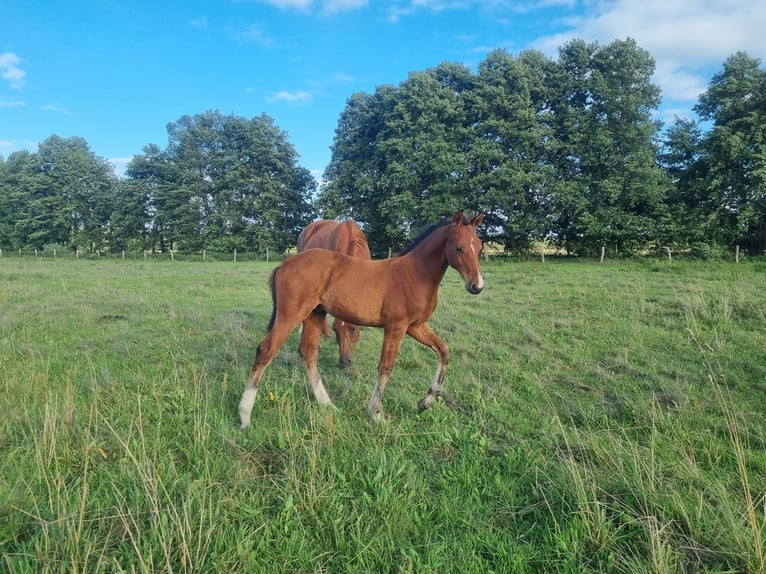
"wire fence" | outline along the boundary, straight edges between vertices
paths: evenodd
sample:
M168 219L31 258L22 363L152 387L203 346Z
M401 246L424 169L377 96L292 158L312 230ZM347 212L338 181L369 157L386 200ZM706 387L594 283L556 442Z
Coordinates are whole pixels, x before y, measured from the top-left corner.
M8 250L0 249L0 258L37 258L51 260L74 260L78 259L93 260L104 259L119 260L194 261L260 261L269 262L280 261L292 253L278 253L268 250L261 252L245 252L236 250L229 252L225 252L205 250L195 252L173 251L166 252L152 251L98 251L94 252L77 250L59 249Z

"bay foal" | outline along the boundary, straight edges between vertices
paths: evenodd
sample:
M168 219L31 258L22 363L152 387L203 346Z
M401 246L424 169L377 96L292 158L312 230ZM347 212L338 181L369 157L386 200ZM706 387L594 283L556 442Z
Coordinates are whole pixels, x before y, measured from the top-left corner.
M270 279L273 307L267 334L258 347L253 366L239 405L241 429L250 426L253 405L265 370L293 329L303 322L300 354L317 402L326 405L332 404L321 380L317 365L319 339L327 313L354 324L384 328L383 344L378 367L378 378L368 405L368 413L375 422L382 419L382 396L391 374L402 339L406 334L433 350L439 361L436 373L426 394L418 404L418 411L426 409L441 392L449 357L448 347L426 323L436 307L439 285L448 267L456 269L463 279L467 292L479 294L485 285L478 265L482 245L475 231L484 216L479 213L469 221L460 210L452 219L430 226L397 258L371 261L321 249L310 249L287 259L273 271Z

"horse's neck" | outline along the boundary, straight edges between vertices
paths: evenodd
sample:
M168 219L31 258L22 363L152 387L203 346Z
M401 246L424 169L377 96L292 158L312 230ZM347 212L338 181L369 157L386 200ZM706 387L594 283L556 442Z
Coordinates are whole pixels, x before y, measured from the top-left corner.
M426 278L437 287L446 273L448 265L445 251L445 247L447 228L440 228L435 231L407 255L411 258L418 274Z

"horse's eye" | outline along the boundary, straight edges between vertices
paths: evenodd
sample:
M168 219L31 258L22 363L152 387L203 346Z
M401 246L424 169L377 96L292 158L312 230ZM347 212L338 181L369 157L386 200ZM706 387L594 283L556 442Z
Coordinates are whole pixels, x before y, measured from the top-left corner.
M456 252L459 253L463 253L463 247L459 245L455 247Z

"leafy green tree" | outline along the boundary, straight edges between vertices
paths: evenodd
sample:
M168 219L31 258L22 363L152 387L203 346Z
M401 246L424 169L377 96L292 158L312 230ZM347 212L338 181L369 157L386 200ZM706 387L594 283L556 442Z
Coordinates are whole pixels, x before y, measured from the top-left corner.
M560 49L549 121L554 129L552 145L555 168L561 177L552 200L552 213L555 221L554 236L562 245L592 252L604 244L622 252L648 245L657 238L656 219L664 209L664 196L667 190L666 180L656 163L658 125L650 117L660 102L660 90L650 82L655 63L647 52L637 47L635 40L614 41L606 47L575 40Z
M20 247L43 248L47 245L59 245L88 250L95 250L108 245L110 217L117 180L109 163L92 152L84 139L79 137L65 138L53 135L40 144L37 153L21 152L12 155L5 168L4 187L4 233L6 240Z
M761 66L760 60L740 52L725 60L722 71L713 77L707 91L701 95L695 109L703 121L712 121L713 125L703 141L705 159L704 194L710 209L705 229L711 238L725 245L739 244L752 252L761 253L766 249L766 131L766 72Z
M172 189L164 189L166 203L188 211L176 212L174 220L187 222L184 237L188 246L197 243L213 249L274 249L282 251L295 242L299 231L314 217L310 200L316 185L309 172L297 165L298 155L284 132L275 126L272 119L265 115L250 119L210 112L184 117L168 125L169 143L167 153L172 168L166 171L167 182L173 184ZM196 222L192 214L198 214Z
M323 178L324 182L317 200L317 205L322 216L328 218L350 217L360 222L363 226L369 241L372 253L380 256L386 253L391 244L386 234L387 223L381 214L380 204L386 200L381 184L382 174L387 170L386 158L378 152L377 146L382 137L385 119L396 103L398 90L395 86L385 85L378 87L372 95L362 92L351 95L340 115L333 142L331 159Z
M168 125L169 144L164 151L155 145L145 146L143 154L134 157L127 169L130 194L125 214L120 216L125 228L139 232L138 220L144 218L143 232L152 246L164 251L169 249L198 250L203 248L222 251L271 249L280 252L295 244L298 234L314 217L314 209L310 201L317 185L309 171L297 165L298 155L284 132L275 126L272 119L265 115L250 119L210 111L193 116L184 116Z
M380 177L380 191L384 197L380 203L379 213L386 221L386 235L395 248L402 247L410 235L424 225L465 206L468 167L465 154L470 136L464 94L472 88L473 80L470 70L460 65L444 63L425 72L412 74L399 88L396 103L384 119L383 131L376 150L384 159L386 168Z
M128 250L151 250L153 246L150 239L150 231L148 223L150 219L150 198L141 182L133 179L123 179L118 182L111 220L111 247L113 251Z
M550 164L546 160L545 144L550 140L550 129L541 119L547 107L544 80L552 64L537 52L527 52L517 59L500 49L489 54L479 66L475 89L468 95L473 136L470 140L468 160L470 174L470 191L474 196L471 208L482 208L486 213L485 220L486 238L500 243L513 250L528 248L533 240L543 238L548 230L545 212L548 203L547 192L552 173Z
M669 180L669 191L666 202L668 209L667 217L659 223L665 244L685 247L695 242L706 241L708 218L711 208L704 183L705 161L702 144L703 136L699 122L690 119L676 118L664 135L658 159Z
M35 187L34 180L38 173L36 156L27 150L11 153L6 161L0 163L0 246L7 248L19 248L28 246L23 231L24 220L27 211L26 207L31 198L31 192Z
M445 63L424 72L414 73L398 87L386 86L378 88L374 95L356 94L350 98L341 116L334 140L332 160L325 173L326 182L319 199L320 210L327 216L345 215L354 217L363 224L373 253L379 256L403 246L411 235L426 223L436 220L456 209L464 207L468 191L468 169L466 152L471 137L464 94L472 88L473 77L469 69L461 65Z
M106 160L95 155L83 138L75 137L65 139L53 135L39 145L38 152L44 184L60 202L63 212L59 215L67 220L69 231L69 238L59 243L77 248L93 251L108 246L109 224L117 180L112 167Z
M165 251L173 248L174 241L179 237L184 206L190 205L191 200L190 196L182 197L179 205L172 201L174 196L172 191L177 186L173 181L173 169L166 153L153 143L143 147L143 153L134 156L127 166L126 173L127 181L123 184L128 195L120 202L115 215L115 232L121 244L128 244L139 235L145 238L142 247L146 249ZM195 229L194 218L190 216L192 220L191 228Z

